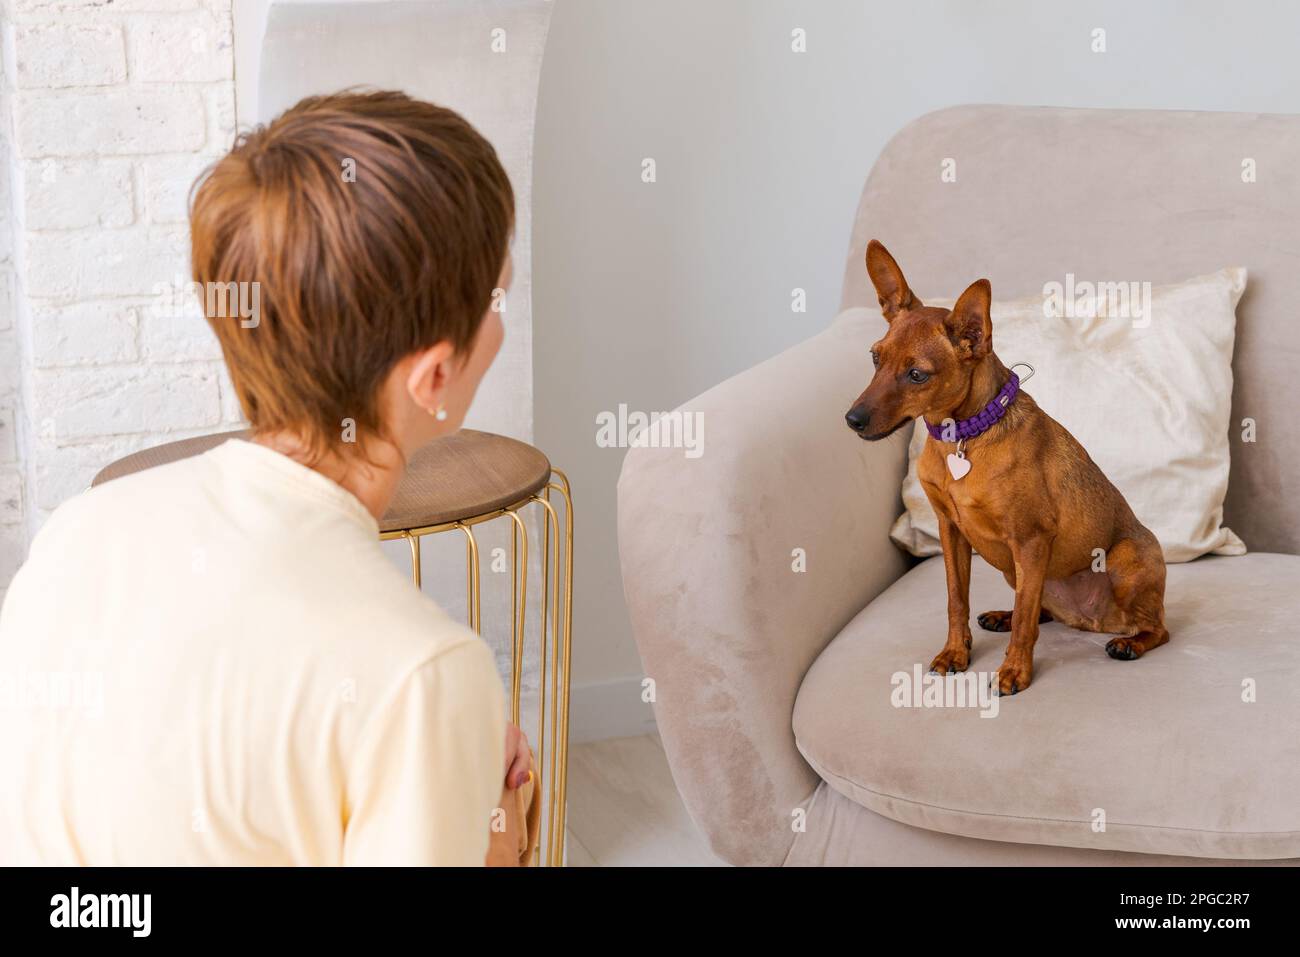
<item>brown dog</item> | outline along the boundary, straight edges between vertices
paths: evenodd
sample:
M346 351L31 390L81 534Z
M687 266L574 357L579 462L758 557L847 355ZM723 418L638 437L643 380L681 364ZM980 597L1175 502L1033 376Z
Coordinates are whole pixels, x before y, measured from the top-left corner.
M1014 611L986 611L977 621L987 631L1011 631L1011 640L996 680L998 694L1014 694L1030 686L1033 653L1040 622L1055 619L1075 628L1118 635L1105 646L1110 657L1129 661L1170 640L1162 618L1166 566L1156 537L1137 520L1128 504L1076 440L1024 393L992 350L991 287L986 278L971 284L950 309L925 307L912 293L898 265L881 243L870 242L865 262L890 329L871 349L876 374L845 417L848 425L864 439L879 440L921 415L932 433L917 463L917 474L937 516L947 578L949 635L930 668L942 674L966 670L970 660L969 587L972 549L1002 572L1015 592ZM950 442L934 439L936 426Z

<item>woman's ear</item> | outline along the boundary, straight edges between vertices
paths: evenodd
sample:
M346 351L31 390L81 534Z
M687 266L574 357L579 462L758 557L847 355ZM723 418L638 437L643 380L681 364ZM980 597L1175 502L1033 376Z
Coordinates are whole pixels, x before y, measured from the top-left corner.
M444 340L413 355L406 381L407 392L415 405L433 416L447 402L447 392L454 370L455 351L451 344Z

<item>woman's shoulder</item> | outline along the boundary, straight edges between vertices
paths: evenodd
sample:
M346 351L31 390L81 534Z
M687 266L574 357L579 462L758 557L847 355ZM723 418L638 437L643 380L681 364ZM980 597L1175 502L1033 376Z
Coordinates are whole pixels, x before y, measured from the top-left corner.
M162 519L169 498L181 498L168 490L188 490L192 484L190 480L199 464L196 459L186 459L162 465L87 488L64 500L47 515L31 543L28 556L34 556L43 549L60 547L72 539L81 547L95 548L141 531L151 520Z

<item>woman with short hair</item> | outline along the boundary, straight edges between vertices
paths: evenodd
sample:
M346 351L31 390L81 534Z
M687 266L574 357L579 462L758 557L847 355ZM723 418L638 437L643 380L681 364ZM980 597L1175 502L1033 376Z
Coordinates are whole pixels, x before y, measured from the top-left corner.
M108 482L60 506L37 536L0 613L0 672L35 681L59 672L87 676L102 690L92 707L39 702L5 713L0 730L0 861L7 864L482 865L500 792L526 780L530 752L517 729L506 727L502 687L488 646L417 590L379 550L378 525L415 451L459 428L504 335L492 296L509 285L514 194L493 147L459 115L395 92L349 93L308 99L240 139L197 183L191 197L192 269L200 289L252 290L231 310L231 296L205 296L206 309L252 435L197 456Z

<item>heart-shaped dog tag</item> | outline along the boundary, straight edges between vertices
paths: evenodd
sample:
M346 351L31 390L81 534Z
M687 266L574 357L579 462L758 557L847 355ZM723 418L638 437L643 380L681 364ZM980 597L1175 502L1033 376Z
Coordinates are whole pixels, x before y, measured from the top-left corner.
M946 458L947 466L953 479L958 480L962 479L971 470L971 465L970 461L960 454L954 453L949 453Z

